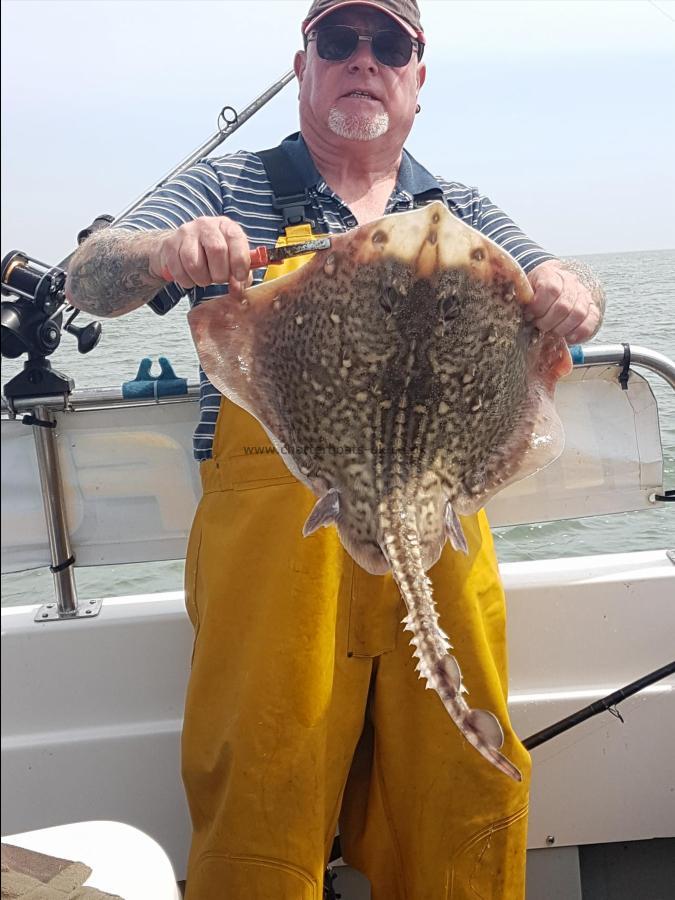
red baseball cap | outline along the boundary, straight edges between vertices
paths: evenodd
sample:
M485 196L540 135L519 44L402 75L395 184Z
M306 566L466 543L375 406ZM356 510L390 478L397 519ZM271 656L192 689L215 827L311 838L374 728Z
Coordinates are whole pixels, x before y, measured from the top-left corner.
M384 13L397 22L400 27L413 38L423 44L425 41L420 19L420 13L416 0L314 0L302 25L303 36L312 31L319 22L330 14L340 9L350 6L363 6L372 8Z

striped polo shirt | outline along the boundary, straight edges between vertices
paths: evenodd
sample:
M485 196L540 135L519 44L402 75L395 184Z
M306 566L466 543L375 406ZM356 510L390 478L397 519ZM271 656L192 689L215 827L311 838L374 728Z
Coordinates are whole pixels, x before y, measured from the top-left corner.
M114 226L133 231L174 228L200 216L226 216L241 225L251 246L273 247L283 230L282 213L274 209L272 189L260 157L253 152L240 152L218 158L205 158L163 185ZM449 210L467 224L480 231L504 248L528 272L541 263L555 257L530 240L504 213L475 188L435 178L404 150L396 186L387 203L386 214L414 209L414 196L440 187ZM281 145L303 181L311 202L316 233L341 233L357 226L357 220L346 204L328 186L316 168L301 135L297 133L285 139ZM200 368L200 421L194 434L194 455L200 461L211 457L215 427L220 405L221 396ZM191 306L209 298L227 293L226 284L192 289L189 293ZM177 284L171 284L160 294L164 305L174 305L186 294ZM254 270L254 284L262 281L265 269Z

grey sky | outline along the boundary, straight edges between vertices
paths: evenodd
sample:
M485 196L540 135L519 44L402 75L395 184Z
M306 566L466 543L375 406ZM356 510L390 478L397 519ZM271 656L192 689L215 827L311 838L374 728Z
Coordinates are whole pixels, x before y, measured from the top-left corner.
M656 249L675 246L675 2L640 0L419 0L428 41L428 79L421 96L422 110L407 146L430 171L479 187L510 214L535 240L559 254ZM310 0L230 0L78 2L6 0L2 4L2 161L3 211L2 252L17 248L54 264L74 246L76 233L100 212L117 213L214 132L218 112L225 103L241 109L287 70L300 43L299 26ZM295 85L290 85L219 151L270 146L297 127Z

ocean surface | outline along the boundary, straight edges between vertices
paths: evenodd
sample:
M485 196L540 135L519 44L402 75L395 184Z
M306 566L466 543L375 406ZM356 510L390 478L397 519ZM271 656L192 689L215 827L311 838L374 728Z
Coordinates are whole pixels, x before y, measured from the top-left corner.
M638 344L675 358L675 250L579 256L594 268L605 286L608 301L605 320L596 342ZM186 323L187 302L182 303L164 318L145 308L123 318L104 321L102 341L87 357L78 354L74 339L66 334L51 360L53 367L73 377L77 389L117 385L134 377L141 357L169 357L177 375L197 381L197 360ZM675 504L662 504L659 508L632 513L499 529L494 533L500 561L509 561L636 551L675 546ZM77 586L80 599L182 589L183 560L179 561L77 569ZM47 569L2 576L2 605L43 603L53 597L53 578ZM659 377L647 375L658 402L663 446L665 488L675 488L675 393ZM19 371L21 365L13 360L2 360L2 384Z

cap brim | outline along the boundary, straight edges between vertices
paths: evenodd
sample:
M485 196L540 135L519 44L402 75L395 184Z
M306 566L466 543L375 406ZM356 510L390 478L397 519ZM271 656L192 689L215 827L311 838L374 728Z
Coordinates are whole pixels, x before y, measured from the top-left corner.
M395 21L411 37L415 39L421 39L421 33L416 31L410 24L376 2L369 2L369 0L345 0L345 2L335 4L329 9L314 18L303 23L302 30L302 34L307 34L314 29L319 22L328 16L340 9L350 6L364 6L369 7L385 14Z

